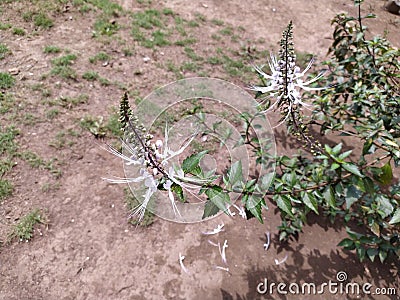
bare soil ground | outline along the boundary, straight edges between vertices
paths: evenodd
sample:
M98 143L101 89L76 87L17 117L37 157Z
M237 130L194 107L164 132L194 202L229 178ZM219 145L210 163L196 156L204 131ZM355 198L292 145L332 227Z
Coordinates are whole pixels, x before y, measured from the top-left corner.
M16 80L15 86L1 91L12 98L8 110L0 114L1 129L14 124L19 130L17 155L12 158L17 163L4 177L14 184L14 193L0 203L0 299L273 299L345 299L345 295L284 295L262 296L257 293L257 285L266 278L271 282L299 283L306 282L320 284L336 279L337 272L344 271L352 282L369 282L375 287L395 287L400 294L399 261L390 261L385 264L358 261L354 253L339 250L336 246L346 234L341 224L330 225L326 220L314 217L297 240L288 245L277 242L277 227L280 222L271 203L263 225L254 220L247 221L222 215L207 222L185 225L157 219L148 227L136 227L130 224L122 186L111 185L102 180L102 176L123 175L121 162L100 148L104 141L97 139L87 128L106 132L105 141L113 142L111 117L125 88L133 98L145 96L155 88L182 77L206 76L223 78L244 87L257 78L249 69L250 63L263 63L263 50L275 50L282 31L291 19L295 25L295 46L300 53L312 53L323 59L332 40L330 21L334 15L343 11L355 13L352 0L228 1L143 0L139 1L118 1L125 10L107 15L104 8L90 4L97 1L0 1L0 23L12 25L0 31L0 43L5 44L10 51L0 62L0 72L11 72ZM131 34L135 22L131 14L145 11L150 9L160 11L158 18L169 33L166 44L146 45ZM369 19L370 35L387 33L388 39L398 47L400 42L399 17L382 10L385 1L369 0L363 6L364 13L376 13L379 19ZM49 222L36 227L32 241L4 243L14 224L34 208L43 209ZM63 73L54 74L54 58L75 54L70 75ZM208 238L215 242L228 240L227 256L229 272L214 268L222 265L218 249L208 243ZM41 7L54 22L48 30L31 19ZM289 144L284 143L283 129L277 129L277 144L280 154L292 151ZM210 238L200 233L216 227L220 222L225 222L225 231ZM22 153L35 153L43 162L35 168ZM266 230L271 232L272 239L269 251L263 249ZM179 252L186 256L184 262L190 273L183 273L179 264ZM371 295L369 299L396 299L396 296ZM59 54L43 50L50 45L59 47ZM100 53L107 53L107 58L96 62L93 58ZM94 119L99 122L85 127L85 121ZM286 262L276 265L275 259L282 260L287 256ZM150 36L157 27L144 31ZM18 28L24 31L25 35L18 35ZM193 41L177 42L190 37ZM108 33L117 25L114 35Z

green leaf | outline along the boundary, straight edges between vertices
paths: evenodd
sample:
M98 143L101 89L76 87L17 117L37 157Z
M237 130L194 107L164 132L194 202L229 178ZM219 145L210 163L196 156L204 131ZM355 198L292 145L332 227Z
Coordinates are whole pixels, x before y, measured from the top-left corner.
M195 171L198 172L199 163L203 157L207 154L208 151L207 150L196 154L194 154L184 159L183 163L182 164L182 169L184 172L185 173L191 173Z
M394 209L393 206L388 198L382 195L380 195L377 200L378 204L379 202L378 213L384 218L385 218L392 213Z
M332 154L334 155L338 155L342 148L342 143L339 143L339 144L335 146L332 150Z
M206 189L205 193L212 202L213 203L221 210L228 214L229 214L227 209L226 206L227 203L230 203L230 199L228 194L226 192L225 193L221 187L215 185Z
M318 215L318 205L316 200L313 194L309 193L304 193L304 195L302 199L303 203L312 210Z
M347 188L346 195L346 209L350 209L351 205L359 200L362 195L362 192L355 186L351 185L351 186Z
M220 210L212 201L208 200L207 199L205 206L202 218L203 219L216 215L219 211Z
M331 208L336 208L336 202L333 189L332 186L330 186L326 188L323 194L323 195L325 199Z
M364 155L368 154L371 147L373 143L373 139L369 139L364 143L363 148L362 155Z
M387 251L381 250L379 252L379 256L381 263L383 263L387 257L387 253L388 255Z
M337 163L332 163L331 168L330 168L332 171L335 170L341 166Z
M371 178L369 177L364 177L363 180L364 185L366 192L367 192L372 195L372 194L376 193L375 192L374 184Z
M242 169L242 165L240 160L238 161L237 161L233 164L231 166L227 173L228 177L228 181L229 185L233 187L238 185L239 184L240 185L243 180Z
M251 214L257 218L259 222L263 224L263 221L261 212L262 208L263 200L261 197L252 195L249 195L249 196L246 201L246 209L251 212Z
M363 247L360 247L356 249L357 254L361 262L365 259L366 251L367 250Z
M292 207L290 199L284 195L279 195L276 200L277 204L278 207L283 211L289 215L293 217L294 217L292 213Z
M266 174L261 177L261 182L260 186L262 190L266 192L269 188L274 180L275 176L275 172L271 172Z
M380 168L381 173L379 175L375 175L375 177L374 178L381 183L381 184L386 185L390 184L393 178L393 175L391 166L389 162L384 165L384 166Z
M390 225L392 225L400 222L400 208L397 208L392 217L390 221L389 222Z
M368 248L366 254L367 252L367 255L372 262L374 262L374 260L376 256L378 253L378 249L374 248Z
M350 250L354 249L354 241L348 238L346 238L344 239L337 245L343 247L348 250Z
M380 235L380 227L378 223L374 222L373 222L370 227L371 230L375 235L379 237Z
M340 154L338 158L341 160L343 160L349 156L352 152L352 150L350 150L345 152L341 154Z
M364 177L360 172L357 166L353 164L349 163L345 163L341 165L343 166L342 167L349 172L360 177Z

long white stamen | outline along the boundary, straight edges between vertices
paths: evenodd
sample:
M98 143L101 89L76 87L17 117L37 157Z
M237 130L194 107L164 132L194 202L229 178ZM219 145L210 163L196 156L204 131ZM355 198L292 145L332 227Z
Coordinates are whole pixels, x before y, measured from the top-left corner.
M223 245L221 250L220 243L219 245L219 249L222 260L225 264L227 264L226 255L226 251L225 253L227 246L228 248L227 240L225 240Z
M278 265L282 264L283 263L287 260L288 256L287 253L284 258L280 261L277 259L275 259L275 264Z
M229 268L228 267L224 268L226 267L216 266L214 267L217 269L219 269L224 271L229 272Z
M217 225L217 227L211 231L205 232L201 232L205 235L213 235L218 233L222 231L223 231L224 223L220 223L222 224Z
M187 268L184 266L183 261L185 258L186 257L180 254L182 253L179 253L179 261L181 268L185 273L190 274Z
M270 245L270 232L266 232L265 235L266 235L266 239L267 239L265 244L264 245L264 250L268 250Z

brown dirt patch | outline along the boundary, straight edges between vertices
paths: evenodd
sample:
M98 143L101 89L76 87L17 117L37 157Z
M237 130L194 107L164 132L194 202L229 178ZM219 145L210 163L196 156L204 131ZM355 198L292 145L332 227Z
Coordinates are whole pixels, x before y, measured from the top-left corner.
M103 116L107 120L125 88L143 97L158 86L166 84L181 76L190 77L198 74L224 78L245 87L254 74L244 78L227 72L221 64L198 63L200 68L186 66L176 70L171 65L180 66L185 61L192 62L180 46L145 48L131 38L131 16L121 13L113 17L121 27L111 39L106 36L93 37L93 25L102 11L94 10L82 13L72 2L52 11L53 27L48 30L37 29L32 23L24 21L23 14L35 8L33 3L24 1L0 4L1 22L24 29L27 34L19 37L10 29L0 31L1 43L5 43L13 53L0 62L1 72L17 67L16 86L10 91L16 99L11 112L0 116L1 125L15 124L21 130L18 139L19 151L33 151L47 161L54 159L54 168L60 168L63 174L59 178L45 168L31 168L24 159L16 157L17 165L5 176L14 183L15 193L0 204L0 240L4 240L12 225L34 207L45 209L50 221L42 236L36 230L34 239L27 243L14 242L0 247L0 299L260 299L255 287L265 278L275 282L312 282L319 284L335 279L337 271L345 271L353 282L370 282L375 287L395 287L400 294L398 262L392 261L385 265L369 262L359 263L354 253L341 251L335 247L346 234L340 223L332 226L319 219L311 220L298 240L288 245L281 245L276 238L279 220L271 204L263 225L254 220L245 222L237 216L233 219L221 216L208 222L190 225L175 224L158 219L148 228L136 228L128 223L122 186L110 185L101 180L101 176L122 175L122 164L103 150L99 141L78 125L85 116ZM291 19L295 25L295 44L299 51L317 54L322 59L330 43L332 29L329 20L340 11L353 11L352 1L237 1L200 1L167 0L163 1L119 1L126 10L138 12L151 8L161 10L168 7L180 18L198 21L199 27L185 27L198 42L192 47L199 56L206 57L217 48L236 50L236 60L243 47L255 45L258 50L275 49L282 30ZM382 8L384 1L370 0L364 6L364 11L376 13L379 18L368 22L371 34L380 34L387 29L389 40L399 47L399 17L385 12ZM78 55L72 66L76 73L75 80L46 75L52 70L51 59L68 53ZM230 273L214 268L221 263L218 251L201 232L211 229L221 222L225 222L225 231L210 238L213 242L228 240L227 254ZM230 25L239 34L239 41L232 40L230 36L221 34L219 39L211 37ZM82 75L91 69L111 83L83 80ZM76 97L86 94L88 100L65 105L55 99ZM110 56L106 64L88 62L101 51ZM185 264L191 273L184 274L179 267L178 253L186 255ZM45 54L42 49L48 45L57 45L63 52L56 54ZM263 249L265 231L271 231L272 241L268 252ZM290 146L278 143L278 151L282 153L290 152ZM343 299L344 295L324 295L322 299ZM275 265L275 259L282 259L287 255L286 263ZM59 111L54 118L48 117L51 108ZM216 25L213 19L224 20L224 26ZM319 297L300 296L295 299L319 299ZM144 62L143 57L150 57L150 62ZM370 299L389 299L375 296ZM173 32L172 40L179 37ZM281 294L282 299L292 299ZM246 30L236 29L239 25Z

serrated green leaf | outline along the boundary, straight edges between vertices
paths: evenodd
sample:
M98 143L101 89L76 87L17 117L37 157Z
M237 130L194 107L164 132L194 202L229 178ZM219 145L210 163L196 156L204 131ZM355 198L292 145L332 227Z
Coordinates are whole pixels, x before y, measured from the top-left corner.
M318 205L316 200L313 194L309 193L304 193L304 195L302 199L303 203L312 210L318 215Z
M330 156L332 153L332 149L333 148L329 147L329 145L325 144L325 150Z
M249 196L246 200L245 206L248 211L251 212L252 215L257 218L259 222L263 224L262 213L261 215L263 200L261 197L252 195L249 195Z
M279 195L276 200L277 204L278 207L283 211L289 215L293 217L292 208L291 202L289 198L284 195Z
M392 217L390 221L389 222L390 225L392 225L400 222L400 208L397 208Z
M202 218L203 219L216 215L219 211L220 210L212 201L208 200L207 199L205 206Z
M335 170L340 167L340 164L336 163L332 163L331 168L329 169L334 170Z
M345 163L341 165L343 166L342 167L349 172L360 177L364 177L360 172L357 166L353 164L349 163Z
M228 184L233 187L239 184L243 181L242 168L242 164L240 160L233 163L227 173L228 179Z
M335 146L332 150L332 154L334 155L338 155L341 150L343 145L341 144L343 143L339 143L339 144Z
M382 195L380 195L377 199L378 204L379 202L378 213L384 218L385 218L392 213L394 209L393 206L388 198Z
M212 202L213 203L221 210L228 214L229 214L225 204L230 204L230 199L228 194L226 192L225 193L221 187L215 185L206 189L205 193Z
M359 200L362 195L362 193L357 187L352 185L353 186L348 187L346 191L346 209L350 209L351 205Z
M194 154L184 159L183 163L182 164L182 169L184 172L185 173L189 173L198 172L199 163L203 157L207 154L208 151L207 150L196 154Z
M350 150L345 152L341 154L340 154L338 158L341 160L343 160L349 156L352 152L352 150Z
M268 190L272 183L275 177L275 172L270 172L272 173L268 173L262 176L260 182L261 180L260 188L261 186L261 190L266 192Z
M334 192L332 186L330 186L326 188L323 194L325 200L326 200L330 207L335 208L336 208L336 200L334 194Z
M375 177L374 178L381 183L381 184L386 185L390 184L393 178L393 175L391 166L389 162L384 165L384 166L380 168L381 173L379 175L375 175Z
M362 154L364 155L368 154L371 147L373 143L373 140L371 139L369 139L364 143L363 148Z
M371 178L369 177L364 177L363 179L364 185L366 192L368 192L370 194L374 194L375 192L374 184Z

